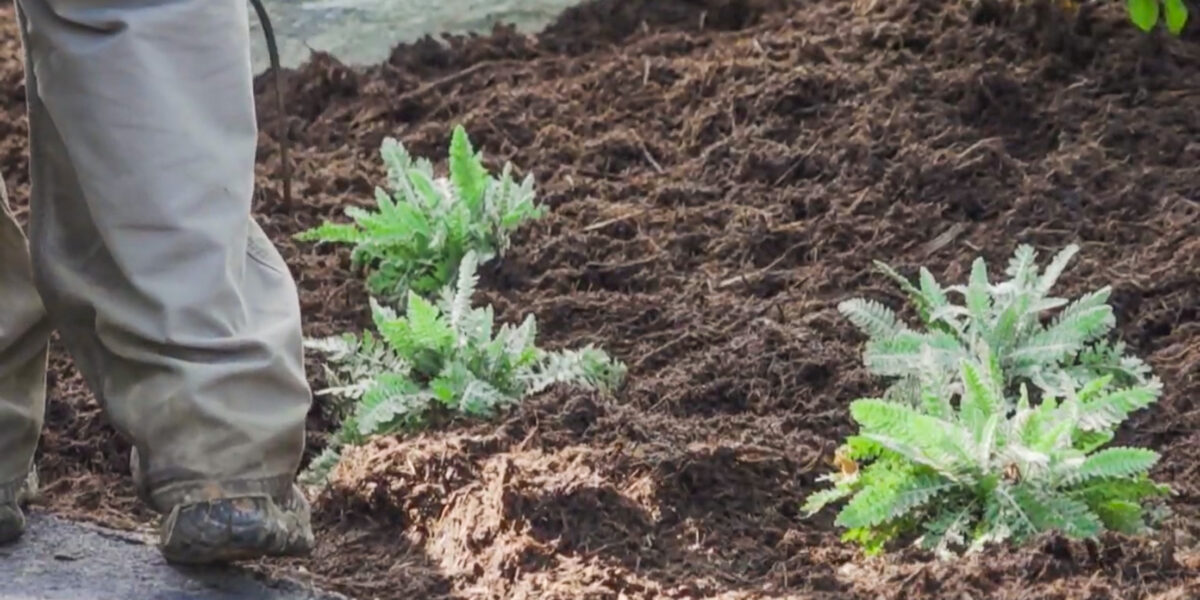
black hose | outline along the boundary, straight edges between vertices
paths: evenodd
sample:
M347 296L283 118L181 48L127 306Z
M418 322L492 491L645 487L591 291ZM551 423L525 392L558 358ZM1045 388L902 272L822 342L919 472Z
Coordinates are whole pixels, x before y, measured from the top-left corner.
M289 146L286 116L284 110L280 62L277 44L272 24L261 0L249 0L255 11L264 31L271 67L273 71L274 94L276 99L278 124L276 135L279 144L283 173L283 197L284 205L290 209L292 205L292 174L289 153Z

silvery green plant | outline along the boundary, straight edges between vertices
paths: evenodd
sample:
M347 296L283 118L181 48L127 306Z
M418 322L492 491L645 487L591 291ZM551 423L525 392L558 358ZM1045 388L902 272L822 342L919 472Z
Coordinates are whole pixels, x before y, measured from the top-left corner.
M449 177L436 176L431 161L422 158L414 159L400 142L389 137L383 141L380 153L387 170L387 188L375 188L375 210L350 206L345 212L351 223L325 223L296 235L296 240L350 245L353 266L368 269L367 286L371 293L387 303L402 301L410 290L429 297L454 280L457 267L468 252L474 252L482 264L506 253L512 233L526 223L543 217L546 211L536 203L532 176L527 176L519 183L512 177L512 165L505 164L498 178L486 172L481 154L475 151L463 127L455 127L449 150Z
M891 309L874 300L858 298L841 302L838 310L869 337L862 359L870 373L894 380L888 397L898 394L913 397L912 390L924 387L953 387L962 360L994 360L1013 382L1028 381L1045 393L1061 393L1109 374L1117 384L1158 386L1146 364L1137 357L1126 354L1124 344L1108 339L1116 321L1108 301L1112 289L1107 286L1072 300L1051 295L1051 291L1079 247L1072 245L1059 252L1044 269L1038 267L1034 248L1022 244L1011 259L1002 280L993 282L983 257L974 260L967 284L943 287L924 266L916 282L910 281L885 264L877 261L875 266L898 284L917 313L921 325L913 329L901 321Z
M1145 448L1107 447L1128 415L1152 405L1161 394L1161 384L1140 359L1125 354L1123 346L1107 339L1115 323L1107 286L1071 301L1049 294L1078 248L1068 246L1041 270L1032 247L1019 247L1000 282L991 282L984 259L974 261L967 285L943 288L925 267L914 284L883 263L875 265L902 287L920 319L920 328L910 328L879 302L855 298L842 303L838 309L869 337L862 359L870 372L893 380L883 397L857 400L849 406L860 433L847 439L834 458L839 470L821 478L833 485L810 495L804 508L811 516L832 502L845 502L835 524L846 529L845 539L855 541L874 554L896 539L911 538L944 556L960 550L977 551L991 542L1023 541L1053 530L1074 538L1092 538L1106 530L1141 534L1161 516L1162 507L1154 502L1170 492L1148 476L1159 455Z
M371 301L376 335L344 336L309 341L308 347L323 354L328 362L330 387L317 393L330 395L349 410L330 447L309 469L308 481L318 483L337 462L340 446L360 443L370 437L419 428L435 410L476 417L490 417L498 410L559 383L611 392L623 383L627 370L624 364L594 347L551 352L536 346L537 322L531 314L518 326L496 325L492 306L475 307L471 305L478 281L478 258L469 251L458 269L457 284L445 287L436 303L410 291L403 316L387 306Z
M1015 401L1003 391L1008 379L995 360L980 362L962 359L954 393L944 386L922 387L917 397L891 400L863 398L852 403L849 410L860 430L838 451L839 470L822 478L833 485L810 495L804 508L810 516L833 502L845 502L835 522L847 530L843 539L861 544L868 553L879 553L890 541L906 537L946 558L961 550L978 551L990 543L1027 541L1042 533L1057 532L1072 538L1094 538L1106 529L1131 534L1145 533L1162 512L1151 502L1168 494L1169 489L1150 480L1148 473L1160 457L1146 448L1104 447L1129 414L1150 405L1157 397L1157 389L1147 386L1112 388L1112 375L1101 376L1077 390L1064 383L1065 397L1044 397L1035 405L1023 385Z

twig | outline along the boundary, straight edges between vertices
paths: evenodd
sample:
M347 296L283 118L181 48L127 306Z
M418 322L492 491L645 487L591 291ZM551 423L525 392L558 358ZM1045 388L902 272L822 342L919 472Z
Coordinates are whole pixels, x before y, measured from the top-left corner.
M588 232L595 231L621 221L639 216L646 212L644 208L589 225L583 228L583 231Z
M803 164L816 148L819 144L819 140L813 143L807 150L794 160L792 164L774 183L775 188L779 186L798 169L801 164Z
M677 337L653 350L644 356L634 365L633 370L636 372L641 370L645 363L678 345L685 342L692 341L694 336L689 332L684 335Z
M765 267L748 273L741 273L723 280L717 284L716 289L723 289L731 286L739 282L748 282L749 277L760 277L769 273L795 250L805 245L805 242L800 242L789 247L778 257Z
M966 224L959 222L953 225L941 234L926 244L922 250L922 254L927 257L932 255L951 243L966 230Z
M638 142L641 149L645 157L658 173L661 174L665 172L663 168L651 154L643 139L635 132L633 132L634 137Z
M646 158L655 169L659 173L661 174L665 172L663 168L655 159L651 154L648 149L644 143L640 143L641 148Z

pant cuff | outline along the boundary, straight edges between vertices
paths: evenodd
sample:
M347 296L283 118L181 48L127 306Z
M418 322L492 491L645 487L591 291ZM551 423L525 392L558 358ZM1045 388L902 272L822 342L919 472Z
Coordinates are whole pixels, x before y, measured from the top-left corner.
M197 481L172 483L152 491L150 497L152 508L164 514L177 506L222 499L255 496L268 496L278 501L285 499L291 495L294 476L290 474L273 477L214 481Z

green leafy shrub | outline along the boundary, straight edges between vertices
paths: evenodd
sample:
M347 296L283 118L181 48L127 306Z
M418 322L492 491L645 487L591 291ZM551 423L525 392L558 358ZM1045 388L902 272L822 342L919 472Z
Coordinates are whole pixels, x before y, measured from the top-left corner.
M309 482L319 481L336 462L341 444L357 444L374 435L393 433L421 426L435 410L480 417L492 416L496 410L560 383L610 391L620 386L626 374L626 366L593 347L551 353L536 346L537 326L532 314L517 328L506 324L495 328L493 307L474 308L471 303L477 284L478 258L468 251L457 271L457 285L445 288L436 304L410 291L405 316L373 301L372 308L377 335L366 334L360 339L353 335L309 341L308 347L325 354L329 388L318 393L334 397L345 417L330 449L310 467Z
M1175 35L1179 35L1187 23L1189 12L1184 0L1127 0L1126 5L1131 21L1144 32L1151 32L1161 19L1169 32Z
M1143 448L1105 448L1128 415L1157 401L1162 385L1141 360L1125 355L1123 346L1105 339L1115 323L1106 287L1071 301L1048 295L1078 248L1066 247L1042 271L1032 247L1020 246L1010 261L1004 282L990 283L985 261L976 259L967 285L943 288L925 267L914 284L881 262L875 265L901 286L917 312L924 330L910 329L882 304L860 298L843 302L838 309L869 337L863 359L870 372L895 380L882 397L853 401L850 411L860 433L847 439L834 458L840 470L822 478L834 484L809 496L804 508L810 516L831 503L847 500L835 523L847 529L845 536L875 554L893 539L916 537L922 545L944 555L960 549L977 550L989 542L1020 541L1053 530L1072 537L1089 538L1107 530L1138 534L1159 514L1148 502L1170 491L1147 477L1159 455ZM962 304L951 302L951 294L962 297Z
M356 268L368 268L367 285L372 294L388 302L402 300L410 290L430 296L454 280L456 267L468 252L475 252L483 263L503 254L509 246L511 233L527 222L542 217L546 211L536 204L532 176L528 176L519 184L512 178L512 166L506 163L499 178L490 175L482 164L482 156L473 149L464 128L455 127L449 150L449 179L435 176L432 164L427 159L414 159L397 140L389 138L382 143L381 156L387 168L387 189L376 188L375 211L353 206L345 210L352 223L326 223L296 235L297 240L352 245L352 261Z
M979 362L964 360L957 381L960 392L951 397L941 388L925 388L913 403L864 398L851 404L850 413L860 428L859 435L849 438L839 458L842 470L827 477L834 486L810 495L804 508L810 516L832 502L849 498L835 522L848 530L843 539L859 542L870 553L880 552L886 543L899 537L920 535L919 544L944 555L959 549L977 550L989 542L1022 541L1044 532L1055 531L1073 538L1092 538L1107 529L1131 534L1144 532L1153 513L1142 503L1169 493L1167 487L1153 483L1146 474L1159 457L1148 449L1118 447L1100 449L1112 439L1114 430L1130 413L1155 402L1159 390L1151 386L1110 388L1112 375L1103 376L1059 399L1046 397L1033 407L1024 385L1015 404L1003 392L1005 378L996 361Z
M881 261L874 264L904 290L921 321L922 328L912 329L898 319L894 312L879 302L858 298L841 302L838 310L869 337L863 356L866 367L872 374L896 379L886 397L915 397L912 391L923 386L950 392L962 360L994 359L1013 382L1029 381L1048 394L1078 388L1104 375L1111 375L1119 385L1150 384L1150 369L1142 360L1126 354L1123 343L1108 340L1116 321L1107 302L1112 290L1107 286L1071 301L1049 295L1053 287L1078 249L1075 245L1065 248L1042 270L1036 265L1036 250L1024 244L1017 249L1006 270L1007 279L992 284L984 259L975 259L967 285L943 288L926 268L921 268L917 283L911 282Z

